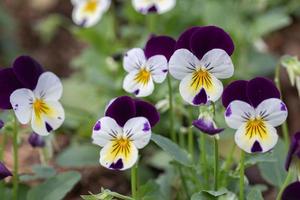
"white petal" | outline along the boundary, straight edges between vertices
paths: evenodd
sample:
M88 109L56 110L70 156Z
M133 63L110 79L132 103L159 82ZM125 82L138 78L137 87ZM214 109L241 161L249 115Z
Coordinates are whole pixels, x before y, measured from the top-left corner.
M155 4L157 8L157 12L160 14L167 12L175 7L176 3L176 0L155 0L156 4Z
M275 98L269 98L271 99L267 99L260 103L256 109L256 116L261 117L270 124L275 127L281 125L286 119L288 114L286 105L284 104L282 100Z
M230 57L224 50L220 49L212 49L205 54L201 60L202 65L206 67L210 73L214 75L217 78L224 79L233 76L234 70L233 64Z
M143 148L149 143L151 136L151 127L149 121L144 117L136 117L131 119L126 122L123 129L124 131L124 135L125 137L129 137L137 148L139 149Z
M101 117L95 124L93 129L92 140L93 138L93 143L103 147L107 144L113 139L117 137L118 135L122 135L122 129L113 118L107 117Z
M146 64L147 68L149 68L151 72L151 74L153 78L154 82L161 83L165 80L167 75L168 69L168 62L165 56L160 55L156 55L149 58Z
M64 109L60 103L61 102L55 101L43 101L44 105L44 110L39 112L34 109L33 110L31 124L33 131L41 135L47 135L52 131L57 129L63 124L65 117Z
M198 100L196 100L196 96L200 93L202 89L204 89L207 97L207 101L216 101L220 98L223 91L223 86L221 82L219 80L212 76L210 76L210 80L209 85L205 83L206 84L202 84L202 82L198 80L195 80L194 75L192 74L188 74L180 83L179 89L180 93L184 100L192 105L199 105L198 103L194 103Z
M242 101L236 100L234 101L232 101L228 106L225 112L225 120L228 126L234 129L237 129L244 123L249 119L255 117L255 111L253 107L247 103Z
M33 92L34 92L36 98L48 100L52 101L56 101L60 99L62 95L63 89L63 88L62 84L60 80L54 73L50 72L44 72L44 73L40 75L37 85Z
M278 140L278 137L276 129L267 123L265 123L265 134L261 135L257 133L252 133L252 135L246 131L246 123L245 123L240 126L240 128L236 131L235 136L235 141L238 146L245 151L249 153L260 152L258 153L263 153L268 151L272 149L276 144Z
M185 49L177 49L171 57L169 63L169 70L171 75L176 79L181 80L189 74L193 73L200 64L200 62L197 57L192 54L189 50Z
M130 72L134 70L138 70L143 67L144 67L146 62L146 58L143 50L139 48L134 48L130 50L125 54L123 62L124 69L128 72Z
M99 160L101 165L109 169L124 170L125 170L132 167L136 162L138 158L138 151L134 144L133 143L129 141L127 148L118 148L117 141L112 141L108 143L101 149L100 154L100 160Z
M135 10L144 14L147 14L148 9L152 6L153 6L153 2L148 0L132 0L132 4Z
M13 108L15 113L18 120L21 124L26 124L30 121L32 113L32 102L35 100L34 95L32 91L28 89L16 89L10 96L10 102Z
M154 88L154 84L151 75L149 79L149 80L146 84L140 83L135 80L137 75L140 72L138 71L133 71L126 75L126 76L123 82L123 88L126 92L131 93L136 95L136 97L144 97L148 96L153 93Z

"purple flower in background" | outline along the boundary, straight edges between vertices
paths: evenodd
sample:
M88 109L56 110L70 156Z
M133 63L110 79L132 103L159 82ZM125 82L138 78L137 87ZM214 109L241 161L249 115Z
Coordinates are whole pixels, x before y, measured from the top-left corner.
M0 180L2 180L7 177L10 176L12 176L12 174L1 161L0 164Z
M158 83L162 83L166 79L168 70L168 60L174 51L175 44L175 40L167 36L152 36L147 42L144 50L139 48L134 48L130 50L125 54L123 64L124 68L128 73L125 78L123 82L123 87L125 91L133 94L138 97L144 97L150 95L154 90L154 82Z
M4 126L5 124L3 120L0 119L0 131Z
M280 94L273 82L268 79L262 77L258 77L248 81L241 80L232 82L224 91L222 98L223 105L226 109L224 114L226 123L230 128L237 129L235 136L235 142L240 148L249 153L266 152L272 149L276 145L278 138L277 132L275 128L283 123L286 119L288 114L286 105L280 100Z
M194 126L202 132L207 134L210 135L214 135L219 133L223 131L225 129L221 128L217 128L217 127L214 121L211 117L202 117L197 120L194 120L193 122L193 126Z
M283 192L282 195L281 199L284 200L299 200L300 198L300 182L296 181L297 182L294 182L288 185Z
M291 165L291 164L296 165L297 161L300 161L300 132L298 132L294 134L292 138L288 154L286 159L285 168L288 171ZM295 160L296 162L295 164Z
M151 136L151 129L159 120L159 114L155 107L149 103L144 101L132 98L128 96L121 96L111 101L107 107L105 112L105 116L99 119L94 125L92 137L93 143L103 147L100 152L100 164L108 169L119 170L125 170L132 167L138 159L138 150L144 147L149 143Z
M143 14L154 13L162 14L174 8L176 4L176 0L132 0L133 8L134 6L135 10Z
M20 88L25 88L33 90L36 86L39 77L43 72L44 71L41 65L32 58L28 56L18 56L13 63L11 68L8 68L0 69L0 108L3 109L12 109L12 107L10 101L10 95L16 90Z
M184 100L192 105L196 105L205 104L209 101L216 101L221 97L223 90L222 82L218 79L225 79L231 77L235 71L230 56L233 52L234 48L233 42L228 34L220 28L213 26L206 26L202 27L193 27L182 33L176 43L175 49L177 49L169 60L169 70L171 75L176 79L180 80L179 92Z
M38 147L44 147L45 145L45 141L43 137L38 134L34 132L32 132L28 139L29 144L33 147L35 148Z

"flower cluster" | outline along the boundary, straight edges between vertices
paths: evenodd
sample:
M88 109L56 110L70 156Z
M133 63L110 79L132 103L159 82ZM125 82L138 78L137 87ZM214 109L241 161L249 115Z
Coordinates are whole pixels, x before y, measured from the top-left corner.
M105 116L99 119L94 126L92 135L93 143L103 147L100 152L100 164L108 169L121 170L125 170L132 167L138 159L138 150L144 147L149 143L151 136L151 129L159 120L159 114L154 106L147 102L126 96L121 96L111 101L107 107L105 112Z
M75 24L84 27L89 27L93 26L98 23L104 13L109 9L112 0L70 0L74 7L72 14L72 18ZM176 0L132 0L132 3L135 10L143 14L154 13L162 14L172 9L176 5Z
M266 152L272 149L276 145L278 138L277 132L275 128L283 123L287 117L287 107L280 99L280 93L272 81L262 77L258 77L248 81L241 80L232 82L224 91L222 98L222 102L226 110L224 115L226 123L230 128L237 129L235 136L235 142L240 148L249 153L262 152Z
M18 120L22 124L26 124L30 122L33 131L41 135L48 135L51 131L55 130L61 126L65 117L64 110L59 101L62 95L63 88L59 78L51 72L44 72L43 67L29 56L19 56L14 62L12 67L0 70L0 78L1 82L0 87L0 107L3 109L13 109Z
M170 37L166 36L152 36L148 41L145 46L144 50L140 48L134 48L130 50L125 54L123 64L124 68L128 73L124 80L123 85L124 90L130 93L132 93L138 97L144 97L150 95L154 90L154 82L158 83L162 83L166 78L168 70L168 60L172 54L174 50L175 44L175 40Z

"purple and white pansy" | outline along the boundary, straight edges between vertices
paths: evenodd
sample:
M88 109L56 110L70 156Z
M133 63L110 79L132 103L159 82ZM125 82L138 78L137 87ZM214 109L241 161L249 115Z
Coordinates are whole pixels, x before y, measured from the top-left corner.
M176 0L132 0L133 7L134 7L136 11L146 15L146 14L151 13L155 13L162 14L169 11L174 8L176 4Z
M172 54L174 50L175 44L175 40L169 37L165 36L152 36L148 41L146 45L144 50L140 48L134 48L130 50L125 54L123 62L124 69L128 72L123 82L123 87L126 92L134 94L138 97L142 97L149 96L154 90L154 83L162 83L166 79L168 72L168 60Z
M94 126L92 135L93 143L103 147L100 152L100 159L99 161L101 165L109 169L118 170L125 170L131 168L136 162L138 158L138 149L144 148L149 143L151 136L151 129L159 120L159 114L154 106L149 103L126 96L121 96L110 102L106 109L105 116L99 119Z
M248 81L241 80L232 82L224 91L222 98L223 105L226 109L225 114L225 121L230 128L237 129L235 136L235 142L240 148L249 153L263 153L271 150L276 145L278 138L277 132L275 128L280 125L286 120L288 112L286 106L280 98L280 93L271 80L262 77L258 77Z
M201 104L205 104L209 101L215 102L221 97L223 90L222 82L218 79L225 79L231 77L235 71L230 56L233 52L234 48L233 42L228 34L220 28L213 26L206 26L204 27L193 27L183 32L177 41L175 48L177 49L169 60L169 70L171 75L176 79L181 80L179 90L183 99L190 104L196 106Z
M98 23L98 22L101 18L103 14L104 13L108 10L111 3L111 0L73 0L71 1L74 7L73 9L72 16L73 22L78 25L84 27L89 27L93 26Z

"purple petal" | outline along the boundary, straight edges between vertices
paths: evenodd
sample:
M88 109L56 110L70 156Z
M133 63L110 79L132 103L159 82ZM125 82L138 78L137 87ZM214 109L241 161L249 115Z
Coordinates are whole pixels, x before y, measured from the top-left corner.
M0 108L3 109L12 109L12 107L10 103L10 97L11 93L15 91L17 89L22 88L22 85L17 78L14 73L12 68L6 68L0 70Z
M258 77L249 81L247 87L247 94L248 98L251 103L253 107L257 107L262 101L271 98L280 98L280 93L279 91L271 80L268 79L263 77Z
M117 124L118 123L122 128L126 122L131 118L135 117L136 113L135 103L131 97L127 96L122 96L117 98L108 106L108 107L106 111L105 116L108 116L116 120Z
M251 152L254 153L258 152L262 152L262 148L259 142L257 141L255 141L251 149Z
M160 118L160 116L156 108L152 104L145 101L139 100L140 99L135 99L136 113L136 117L140 117L141 116L147 118L152 128L153 127L154 127L159 120Z
M145 54L147 58L149 58L155 55L163 55L169 60L172 55L174 52L176 42L173 38L166 36L152 36L147 42L145 46Z
M204 89L202 88L198 94L194 97L193 102L194 105L206 104L207 102L207 95Z
M228 33L227 33L222 29L218 27L214 26L204 26L206 27L202 27L194 32L190 40L190 48L191 50L194 54L196 56L200 59L202 58L204 54L213 49L217 48L222 49L227 52L228 55L232 55L232 54L234 50L234 45L232 40Z
M292 183L286 187L282 194L282 195L281 199L284 200L299 200L300 198L300 182L296 181L297 182Z
M0 131L4 126L5 124L3 120L0 119Z
M178 49L184 48L190 50L191 50L190 47L190 41L193 34L193 33L199 29L201 29L201 27L195 26L197 27L192 27L184 31L179 37L176 43L175 49L177 50Z
M194 126L204 133L211 135L214 135L219 133L223 131L225 129L221 128L215 128L215 127L212 121L205 119L201 118L203 119L194 120L193 122L193 126Z
M43 137L34 132L32 133L31 134L28 139L29 144L33 147L35 148L38 147L44 147L45 145L45 141Z
M41 65L32 58L29 56L18 56L20 57L16 58L13 64L13 69L15 74L18 79L23 85L26 88L28 88L32 90L35 89L37 82L39 77L43 72L44 71Z
M115 170L119 170L123 168L124 164L123 166L123 162L122 159L118 159L116 163L113 163L108 167Z
M1 161L0 163L0 180L1 180L9 176L12 176L12 174Z
M232 110L230 106L228 106L225 112L225 116L228 117L230 117L231 113L232 115Z
M223 93L222 96L222 102L224 107L226 108L232 101L236 100L240 100L245 102L250 103L247 96L247 93L246 93L248 81L242 80L238 80L231 83L225 88Z
M292 160L294 156L298 156L299 160L300 158L300 132L298 132L293 135L289 149L286 160L285 165L285 169L288 171L291 164Z

